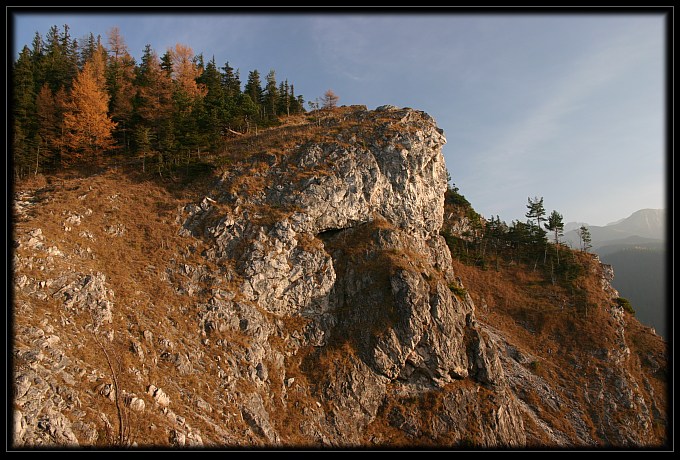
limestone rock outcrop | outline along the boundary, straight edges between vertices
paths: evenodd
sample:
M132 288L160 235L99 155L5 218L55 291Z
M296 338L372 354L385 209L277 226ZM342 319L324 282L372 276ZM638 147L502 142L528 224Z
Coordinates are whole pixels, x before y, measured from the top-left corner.
M487 445L522 445L525 439L521 418L517 417L517 403L507 388L493 343L486 340L474 320L474 307L469 297L457 297L448 286L458 283L451 270L450 253L438 230L442 227L447 173L441 149L446 140L430 115L415 110L381 107L371 114L361 110L348 116L378 118L375 129L358 140L357 134L341 133L331 142L306 144L286 158L264 157L258 180L265 184L259 192L247 195L233 189L235 171L227 172L213 189L215 194L185 208L182 234L207 241L206 257L215 261L228 261L229 278L237 281L243 298L276 317L300 317L310 322L297 349L308 346L344 349L351 357L317 390L320 398L333 403L328 425L319 427L335 445L361 445L365 428L377 418L379 409L392 391L423 393L466 378L491 387L499 410L506 415L495 425L480 425ZM468 415L460 411L447 412L446 425L453 426ZM260 331L269 330L259 318ZM264 354L277 354L264 345Z

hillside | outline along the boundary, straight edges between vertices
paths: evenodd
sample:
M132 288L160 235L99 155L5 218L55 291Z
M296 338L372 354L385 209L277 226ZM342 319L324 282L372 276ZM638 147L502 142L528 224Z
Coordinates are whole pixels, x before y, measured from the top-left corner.
M662 337L668 337L668 323L667 319L669 304L666 275L669 271L666 238L666 217L663 209L642 209L625 218L602 227L594 226L588 227L592 237L592 252L597 253L605 263L612 265L616 274L612 283L622 296L630 300L635 308L637 317L645 324L654 327ZM575 248L579 247L579 238L575 230L565 232L565 242Z
M493 269L468 264L453 255L443 231L465 237L476 214L449 199L442 146L446 140L433 119L423 112L386 106L369 112L365 107L346 107L294 117L281 126L229 139L223 152L198 158L161 178L141 171L137 162L117 159L99 166L17 184L13 201L11 346L12 448L77 446L156 448L390 448L419 447L445 449L512 448L658 448L668 445L667 354L665 341L616 304L611 270L592 255L568 251L562 256L580 269L573 280L580 297L522 263L497 263Z

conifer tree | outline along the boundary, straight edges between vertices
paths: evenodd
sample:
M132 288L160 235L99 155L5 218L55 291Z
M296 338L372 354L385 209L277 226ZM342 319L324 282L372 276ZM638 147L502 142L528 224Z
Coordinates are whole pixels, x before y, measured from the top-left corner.
M60 87L56 94L53 94L48 84L45 83L36 97L36 119L38 126L36 136L36 155L40 157L36 159L36 163L44 163L44 160L59 162L58 161L63 152L64 144L62 141L63 131L63 116L67 99L67 95L63 87Z
M163 71L170 77L172 76L173 68L172 52L168 49L161 57L160 66Z
M543 203L543 198L534 197L534 199L528 198L528 202L527 206L528 210L525 216L528 218L532 228L532 232L536 238L536 243L542 242L545 238L545 232L540 224L545 220L545 214L546 212Z
M232 98L236 98L240 95L241 91L241 84L238 70L234 71L234 69L230 66L228 60L222 68L223 72L223 83L227 97Z
M592 246L591 241L592 241L590 232L587 226L583 225L578 229L578 233L581 244L581 248L582 252L587 252Z
M202 65L197 64L192 48L178 43L169 51L172 63L173 95L174 106L173 113L174 117L173 124L175 130L174 134L178 150L175 157L175 164L179 163L180 157L185 151L188 159L192 150L199 148L201 143L198 123L202 110L202 98L206 95L207 91L204 84L196 82L203 71Z
M238 107L241 96L241 84L239 71L233 69L227 61L222 68L221 74L224 91L224 111L225 109L224 119L227 125L227 129L230 129L240 123L241 118L239 113L239 107Z
M254 70L249 73L247 82L244 88L244 93L249 96L251 102L257 106L258 110L258 119L261 114L262 98L262 87L258 70Z
M35 101L36 95L35 91L34 70L30 49L25 45L12 69L13 79L13 88L11 106L13 117L12 142L12 148L15 172L21 177L21 170L26 174L35 163L34 173L38 174L39 158L34 155L36 130L35 115Z
M559 265L559 237L563 235L564 224L563 223L563 216L555 210L553 210L547 221L544 225L547 230L553 232L555 241L555 245L557 257L557 262Z
M263 108L266 118L270 120L276 117L278 104L280 95L277 86L275 74L275 70L270 70L266 77L266 84L263 95Z
M158 171L162 171L164 154L170 154L175 148L174 132L172 119L173 111L173 83L169 74L166 70L162 69L157 55L150 45L146 45L140 65L137 69L135 84L137 88L137 94L134 101L134 116L136 120L136 131L141 127L150 127L150 139L152 139L152 150L158 153Z
M117 27L108 30L107 36L108 52L109 57L106 72L106 79L109 96L109 112L113 121L118 124L114 132L114 137L125 153L129 153L130 145L130 133L133 110L133 101L136 90L134 86L135 70L135 63Z
M192 48L178 43L173 49L169 50L172 64L172 78L176 83L177 89L191 104L196 99L205 96L206 90L204 85L196 83L202 72L204 70L194 62L194 56Z
M279 84L278 92L279 94L278 104L277 108L277 112L282 114L285 113L288 117L290 114L290 88L287 79Z
M85 38L85 43L80 46L79 59L79 66L82 70L82 68L86 62L91 60L96 52L98 52L101 46L101 36L94 37L93 33L90 32L86 39Z
M237 116L237 122L245 127L246 132L250 132L251 128L256 125L259 114L259 109L258 105L254 103L248 94L244 92L239 98Z
M555 244L559 244L559 237L563 235L564 224L563 221L563 216L554 209L548 218L548 222L544 224L545 228L553 233L555 242Z
M226 97L221 75L217 68L213 57L207 64L204 71L198 79L199 83L206 88L206 94L202 100L202 105L198 119L198 127L202 137L206 137L205 142L209 144L212 149L216 149L220 142L223 130L226 123Z
M66 150L66 156L61 160L65 164L71 164L81 159L94 157L113 148L115 144L112 137L112 131L116 125L108 115L108 104L109 98L104 86L103 75L99 75L100 70L97 58L86 63L74 82L66 107L63 120L64 134L63 142Z
M138 126L135 132L135 140L137 147L138 151L142 157L142 172L146 172L146 158L152 154L152 146L150 128L142 126Z
M328 89L324 94L324 96L322 102L323 103L322 108L327 109L331 109L335 108L339 99L339 95L338 97L331 89Z
M64 25L64 33L60 34L56 24L47 32L43 64L44 62L44 77L54 94L62 86L68 91L78 71L77 45L71 40L68 26Z
M44 57L45 45L42 36L39 32L36 32L32 42L31 53L31 58L35 85L34 89L36 95L45 82L45 66Z

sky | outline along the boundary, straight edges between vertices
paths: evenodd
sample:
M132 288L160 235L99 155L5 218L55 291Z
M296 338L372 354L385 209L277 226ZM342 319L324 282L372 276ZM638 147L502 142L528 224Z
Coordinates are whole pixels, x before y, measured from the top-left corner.
M273 68L278 82L288 79L307 102L316 100L331 88L339 97L339 105L365 104L370 110L386 104L423 110L434 118L448 140L442 151L453 182L481 216L526 221L528 198L543 197L547 213L557 210L565 221L601 225L619 220L642 208L665 208L671 185L668 136L664 128L670 112L666 104L666 81L670 73L666 51L667 25L663 12L607 10L530 10L515 8L505 10L417 9L286 10L266 9L245 10L189 8L169 11L161 9L12 9L7 35L15 58L24 45L30 46L37 31L44 37L51 26L68 24L72 38L101 35L104 43L109 29L117 26L137 63L147 43L160 55L178 43L190 46L196 54L239 69L243 84L252 69L265 76Z

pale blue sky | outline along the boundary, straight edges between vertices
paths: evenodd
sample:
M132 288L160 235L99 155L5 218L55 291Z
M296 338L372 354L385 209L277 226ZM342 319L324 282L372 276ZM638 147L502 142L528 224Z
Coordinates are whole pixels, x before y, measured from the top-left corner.
M332 88L340 97L339 104L365 104L370 110L385 103L428 111L444 131L448 142L443 151L453 181L480 214L486 217L498 215L509 224L513 219L525 220L527 197L542 196L548 214L554 209L563 214L565 223L573 220L601 226L628 216L641 208L664 208L667 194L666 97L665 20L663 14L627 14L599 9L599 14L565 13L524 14L516 8L493 13L463 14L455 8L427 15L425 10L408 10L393 15L375 8L365 13L353 9L351 14L313 12L283 14L273 10L238 15L228 8L221 10L189 9L162 15L163 10L108 10L103 14L58 14L61 10L39 10L13 15L14 46L30 45L36 31L45 36L51 26L68 24L75 39L92 32L105 40L108 29L118 26L133 56L139 60L146 43L161 54L176 43L186 44L221 66L227 61L240 71L243 83L254 68L264 75L274 68L278 82L288 78L308 102Z

